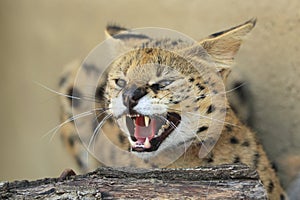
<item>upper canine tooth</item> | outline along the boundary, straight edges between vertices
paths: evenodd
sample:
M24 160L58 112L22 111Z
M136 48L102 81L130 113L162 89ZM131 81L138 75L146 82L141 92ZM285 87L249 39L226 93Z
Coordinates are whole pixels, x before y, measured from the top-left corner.
M144 116L144 118L145 126L148 127L149 126L150 118L146 116Z

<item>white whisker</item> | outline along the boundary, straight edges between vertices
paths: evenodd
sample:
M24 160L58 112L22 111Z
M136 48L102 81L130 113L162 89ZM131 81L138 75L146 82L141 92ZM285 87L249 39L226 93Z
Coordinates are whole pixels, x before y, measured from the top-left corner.
M203 94L206 96L204 97L213 96L224 94L230 93L241 87L242 87L247 84L246 83L245 81L244 83L243 83L239 85L238 86L226 91L222 92L220 92L216 94L208 93L210 94Z
M77 115L75 115L69 118L57 126L48 131L47 133L42 136L42 138L46 137L47 136L52 132L52 135L50 139L50 143L52 141L58 130L66 124L73 121L78 119L84 117L94 114L95 111L103 110L104 113L106 111L102 109L102 108L100 109L96 109L90 110L86 112L81 113Z
M194 134L196 139L200 142L204 149L208 152L208 148L204 142L207 139L208 135L205 135L205 138L201 139L197 134L198 133L196 133L189 128L189 124L187 122L183 122L181 119L180 122L182 124L187 128L190 129L193 134ZM187 112L185 112L193 115L197 115L197 116L209 119L213 121L216 121L223 124L227 124L238 127L240 126L233 124L226 122L220 121L222 120L214 119L215 118L205 116L197 113ZM170 108L167 110L180 111L175 109L170 109ZM191 123L192 123L190 119L189 118L185 118Z
M58 92L40 83L36 81L34 81L34 83L53 93L56 94L61 95L59 96L64 96L70 98L79 100L82 98L78 97L69 95L61 93L62 92Z
M236 127L240 127L239 125L233 124L225 121L219 120L214 118L199 114L200 113L186 112L184 113L190 113L188 114L194 115L207 119L223 124L226 124L231 125ZM180 110L168 108L168 110L172 110L174 111L181 112Z
M95 139L97 135L100 128L102 128L102 127L104 124L106 120L112 116L112 114L108 114L108 115L104 117L100 123L98 124L93 133L88 145L88 149L90 149L92 143ZM97 116L97 117L101 116L103 113Z
M163 116L159 116L158 114L159 119L160 118L170 125L175 129L173 130L177 129L177 127L174 123ZM181 138L184 144L185 153L187 150L187 148L186 143L184 139L181 135L180 133L179 135Z
M88 145L87 149L88 151L89 150L91 146L93 141L97 142L95 140L96 134L97 136L98 131L103 125L106 120L110 117L112 116L112 114L108 114L110 115L105 116L102 120L97 126L94 131ZM87 151L87 155L86 159L87 159L86 161L88 166L89 160L89 152ZM96 119L101 116L104 112L102 112L100 113L96 116ZM94 146L93 148L93 153L94 151Z
M34 81L34 83L51 92L58 95L73 99L79 100L83 100L92 102L96 102L98 103L102 102L95 98L95 96L89 95L92 97L86 96L80 97L66 94L56 91L55 90L48 87L36 81Z
M237 127L241 127L235 124L230 123L225 121L219 120L214 118L199 114L190 112L186 112L190 114L199 116L201 119L201 117L207 119L217 122L221 124L226 124L231 125Z
M244 86L245 84L246 86L246 82L243 82L243 83L231 89L224 92L222 93L228 93L232 92L237 89Z
M190 129L192 133L193 133L195 137L201 144L205 149L207 152L208 150L208 149L204 142L202 141L206 141L205 140L207 136L206 134L205 139L202 140L197 134L198 133L196 133ZM181 123L187 127L189 127L188 124L189 123L183 122L181 119ZM187 120L189 120L190 123L192 123L191 120L190 121L188 117Z

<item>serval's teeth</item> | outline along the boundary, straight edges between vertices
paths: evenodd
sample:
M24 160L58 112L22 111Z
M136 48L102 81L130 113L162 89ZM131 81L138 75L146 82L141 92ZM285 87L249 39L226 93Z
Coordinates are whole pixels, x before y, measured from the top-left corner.
M149 149L151 146L150 142L148 137L147 137L144 143L144 148Z
M161 127L164 129L164 130L168 128L170 125L169 123L166 124Z
M131 117L132 118L136 117L140 117L140 114L126 114L127 117Z
M168 128L169 128L170 124L168 123L166 124L165 124L161 127L156 135L156 137L160 136L163 132L165 130Z
M145 126L148 127L150 122L150 118L146 116L144 116L144 118Z

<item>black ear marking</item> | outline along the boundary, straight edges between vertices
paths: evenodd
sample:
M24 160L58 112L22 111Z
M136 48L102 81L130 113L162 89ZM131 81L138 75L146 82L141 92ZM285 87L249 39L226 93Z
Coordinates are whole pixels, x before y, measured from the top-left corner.
M229 67L230 66L231 66L233 60L236 54L239 49L243 39L254 27L256 22L256 19L252 19L238 26L236 26L225 31L222 31L211 35L211 36L200 41L201 46L206 50L208 54L212 56L215 60L221 64L221 68L225 66Z
M148 39L149 37L144 35L136 34L118 34L114 36L112 36L116 39L121 39L125 40L132 39Z
M124 27L116 25L110 24L109 23L106 27L105 33L107 37L113 37L115 39L125 40L132 39L148 39L149 37L145 35L141 34L139 34L132 32L128 29Z
M124 31L129 30L127 28L113 24L109 24L106 26L106 30L107 34L110 34L108 35L113 36L120 33L122 31Z
M149 37L145 35L139 34L133 33L135 32L130 32L130 30L124 27L116 25L110 24L109 23L106 27L105 33L107 37L112 37L116 39L124 40L133 39L148 39Z
M217 37L226 33L227 32L229 32L240 27L246 25L244 24L252 23L254 27L255 25L257 20L258 19L255 18L251 19L243 24L230 28L229 29L217 32L210 35L209 38L212 38Z

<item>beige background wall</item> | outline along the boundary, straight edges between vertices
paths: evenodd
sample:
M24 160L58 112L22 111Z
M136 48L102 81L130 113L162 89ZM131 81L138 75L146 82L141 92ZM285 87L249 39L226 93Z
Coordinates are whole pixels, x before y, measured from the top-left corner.
M62 147L58 133L51 142L50 136L42 137L45 133L59 123L58 118L59 109L57 96L35 84L34 80L57 90L58 77L64 65L76 58L82 58L96 45L104 39L103 29L108 22L113 22L130 27L156 26L174 29L184 33L196 39L243 22L253 17L258 17L258 24L243 46L237 58L238 66L245 74L250 83L254 105L254 128L260 132L268 151L274 159L280 160L288 153L294 155L300 155L300 80L300 60L299 56L300 48L300 5L299 0L284 1L280 0L264 1L259 0L245 1L231 0L221 1L217 0L205 1L200 0L180 1L167 0L161 1L119 0L106 1L54 0L50 1L44 0L37 1L31 0L0 0L0 58L1 62L0 75L0 180L27 179L41 178L48 176L58 176L65 167L76 167Z

